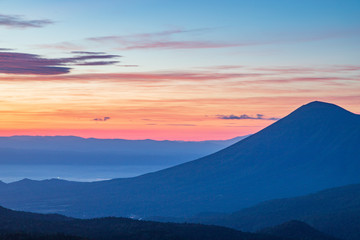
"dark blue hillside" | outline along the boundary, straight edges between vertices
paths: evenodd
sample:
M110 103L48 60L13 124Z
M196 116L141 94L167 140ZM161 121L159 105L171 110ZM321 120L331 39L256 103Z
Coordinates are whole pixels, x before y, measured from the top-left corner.
M206 213L185 219L156 219L163 221L192 222L225 226L245 231L257 231L263 229L280 231L286 229L295 225L296 229L301 230L301 224L287 224L272 228L275 225L294 220L302 221L307 223L324 233L346 240L356 240L360 239L360 184L354 184L323 190L315 193L297 197L272 200L261 203L254 206L231 213ZM288 231L292 233L297 233L294 231Z

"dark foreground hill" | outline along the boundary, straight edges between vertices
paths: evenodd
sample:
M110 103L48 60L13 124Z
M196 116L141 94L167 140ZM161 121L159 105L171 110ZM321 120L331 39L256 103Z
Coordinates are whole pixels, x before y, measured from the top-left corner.
M191 216L200 212L232 212L265 200L302 195L328 188L360 182L360 116L335 105L321 102L312 102L301 107L289 115L257 133L223 150L203 158L160 171L132 178L89 183L79 183L53 180L45 181L32 181L28 180L0 186L0 204L15 209L43 212L55 212L71 216L84 217L107 216Z
M3 240L90 240L85 238L75 236L71 236L62 234L36 234L32 233L14 232L11 233L7 232L0 232L0 239Z
M230 214L212 214L210 213L200 216L184 220L172 219L178 221L198 222L206 224L213 224L225 226L246 231L257 231L261 229L293 220L299 220L307 223L319 230L330 235L343 239L352 240L356 240L360 239L360 184L355 185L351 185L325 190L314 194L293 198L281 199L268 201ZM289 225L285 225L284 227L289 227ZM298 225L296 228L300 229Z
M83 240L84 238L94 240L192 240L220 240L224 239L229 240L279 240L279 238L268 235L250 233L246 233L223 227L202 225L198 224L186 224L164 223L134 220L123 218L104 218L84 220L70 218L59 215L46 215L23 212L18 212L0 207L0 239L5 240L46 240ZM287 240L285 237L281 239Z

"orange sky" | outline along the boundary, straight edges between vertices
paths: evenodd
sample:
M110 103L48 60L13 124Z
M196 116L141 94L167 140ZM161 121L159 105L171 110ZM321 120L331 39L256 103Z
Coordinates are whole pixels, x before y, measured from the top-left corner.
M75 135L85 137L139 139L149 138L154 139L189 140L222 139L253 133L274 122L266 118L281 118L300 106L314 100L333 102L354 112L360 113L360 86L358 79L359 71L341 70L334 72L319 68L310 73L301 68L293 73L285 70L245 68L241 69L219 70L201 70L185 72L159 72L103 74L74 74L55 76L0 75L1 98L0 113L0 136L19 135ZM262 119L222 119L221 116L239 116L244 114L256 118L257 113L263 115ZM98 121L105 117L110 117L105 121Z

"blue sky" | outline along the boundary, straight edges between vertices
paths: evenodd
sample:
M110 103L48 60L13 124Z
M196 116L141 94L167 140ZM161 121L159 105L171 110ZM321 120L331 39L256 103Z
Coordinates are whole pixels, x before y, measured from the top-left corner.
M3 43L7 41L6 47L29 51L34 50L44 54L65 53L53 49L44 49L41 45L59 44L65 42L76 44L91 50L98 49L120 53L126 57L129 64L140 64L146 69L184 67L225 63L266 65L272 63L284 65L299 64L336 64L354 64L359 62L358 58L360 27L359 1L233 1L97 1L82 0L76 1L34 1L30 1L6 0L0 2L0 8L4 14L15 15L22 15L27 19L49 19L55 22L45 28L20 30L8 29L2 29L1 39ZM161 49L154 49L123 51L116 49L116 44L104 47L103 44L96 44L85 39L96 37L150 33L154 33L178 29L185 32L172 35L170 40L185 41L205 41L233 45L239 44L239 47L232 47L201 49ZM151 58L155 63L145 62L143 58ZM172 57L172 61L161 61ZM190 63L188 57L193 59Z

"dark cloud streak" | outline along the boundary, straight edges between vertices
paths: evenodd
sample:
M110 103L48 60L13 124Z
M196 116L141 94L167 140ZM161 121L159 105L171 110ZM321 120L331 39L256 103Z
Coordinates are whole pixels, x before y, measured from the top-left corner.
M97 53L93 54L90 52L72 57L68 58L57 58L51 59L42 57L36 54L14 52L8 51L2 51L0 48L0 73L13 74L20 74L43 75L53 75L64 74L69 73L72 65L81 66L93 66L112 65L120 62L112 60L121 57L120 55L115 55L103 54ZM111 59L111 61L104 61L104 59ZM100 61L90 61L92 60L102 60Z
M105 117L101 118L94 118L93 121L98 121L102 122L107 121L111 119L111 117Z
M23 53L11 52L0 52L0 73L15 74L28 74L45 75L64 74L69 73L71 68L62 66L64 62L59 59L51 59L43 58L38 55L34 54Z

